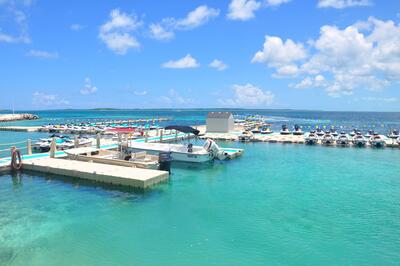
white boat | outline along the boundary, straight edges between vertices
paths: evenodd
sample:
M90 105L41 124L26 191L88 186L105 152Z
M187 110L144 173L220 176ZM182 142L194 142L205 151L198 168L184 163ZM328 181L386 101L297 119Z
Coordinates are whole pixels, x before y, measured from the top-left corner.
M397 140L400 136L399 132L398 130L394 130L390 132L388 136L389 138Z
M210 161L214 159L224 160L228 157L228 153L221 149L212 139L207 139L203 146L195 146L190 143L186 145L182 144L153 143L147 143L131 141L127 145L123 144L122 147L127 153L131 152L142 151L146 151L147 153L159 155L157 154L162 153L170 153L173 161L194 162L199 163L206 162Z
M318 128L317 127L316 134L319 138L321 138L326 134L321 130L323 129Z
M367 139L360 133L354 136L352 141L354 146L360 147L364 147L366 145L367 141Z
M345 132L341 132L337 139L336 140L336 144L341 146L345 146L349 145L350 141L350 140L346 133Z
M269 127L265 127L263 128L262 128L260 133L263 134L272 134L273 132Z
M335 141L334 137L331 135L330 131L326 131L325 134L322 139L322 144L329 146L329 145L333 145Z
M338 137L339 134L338 133L334 127L332 127L330 131L332 136L334 137Z
M305 138L305 143L309 145L313 145L317 143L318 140L318 136L317 136L315 131L310 131L308 135Z
M250 131L246 131L242 132L242 134L238 136L238 140L241 142L249 142L253 140L254 138L254 136L252 132Z
M383 138L377 133L374 133L370 140L371 146L379 148L384 147L386 143L385 142Z
M291 134L291 133L288 128L287 125L283 125L281 130L280 133L282 135L287 135Z
M373 134L373 132L374 131L370 130L367 132L368 133L363 136L366 138L366 140L370 140Z
M296 124L294 127L293 135L302 135L304 134L302 130L299 125Z
M354 129L348 134L352 137L354 137L358 132L359 134L359 130L355 129Z

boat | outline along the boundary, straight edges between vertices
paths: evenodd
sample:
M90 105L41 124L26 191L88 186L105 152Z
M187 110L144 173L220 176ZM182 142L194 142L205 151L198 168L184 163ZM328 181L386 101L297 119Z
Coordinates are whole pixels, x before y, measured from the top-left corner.
M354 136L352 140L353 145L359 147L364 147L366 145L367 141L367 140L360 132Z
M171 157L173 161L192 162L201 163L210 161L216 159L223 160L227 158L228 154L222 149L211 139L207 139L203 146L195 146L190 143L186 145L182 144L156 143L147 143L130 141L127 145L122 143L122 149L127 153L131 153L141 151L145 151L150 154L170 153Z
M333 136L331 135L330 131L326 131L324 137L323 135L322 141L321 139L322 144L329 146L334 144L335 140Z
M122 166L149 169L159 169L159 156L147 154L145 151L139 152L127 153L126 150L119 151L111 149L110 150L94 148L95 147L88 147L86 148L79 148L67 151L65 151L68 159L82 161Z
M262 128L260 133L263 134L271 134L274 132L269 128L271 127L264 127Z
M287 135L291 134L291 133L288 128L287 125L282 125L282 129L280 130L280 134L283 135Z
M373 134L373 132L374 131L370 130L367 132L368 133L363 136L368 140L370 140Z
M200 163L207 162L211 161L215 159L223 160L229 158L229 153L223 149L218 146L215 141L211 139L207 139L203 146L195 146L191 143L185 144L152 143L146 143L133 141L129 141L121 144L121 148L127 153L129 153L141 151L145 151L150 154L163 154L168 153L173 161L190 162ZM200 131L188 126L168 126L164 128L167 130L176 130L185 133L191 133L198 137Z
M326 134L321 130L323 129L318 128L317 127L316 134L319 138L321 138Z
M336 144L340 146L346 146L350 144L350 140L346 133L342 131L336 140Z
M349 134L352 138L353 137L359 132L361 132L357 129L353 129Z
M78 147L88 147L92 145L92 141L88 138L84 137L77 137L76 140L70 138L69 136L53 134L48 138L42 138L32 145L32 148L34 152L48 152L50 149L53 138L55 139L57 150L64 150L73 148Z
M336 136L337 138L339 134L338 133L334 127L333 126L330 130L332 136L336 138Z
M254 134L262 133L261 132L261 131L257 125L256 127L251 130L250 131Z
M294 127L293 135L303 135L304 133L300 127L300 126L296 124Z
M315 131L310 131L308 135L305 138L305 143L309 145L313 145L317 143L318 141L318 136L317 136Z
M372 147L381 148L385 146L386 144L383 138L377 133L373 133L373 134L370 141Z
M396 130L392 130L388 135L389 138L396 140L400 137L399 131L395 129Z
M254 136L252 132L250 131L244 131L243 133L238 136L238 140L241 142L249 142L253 140L254 140Z

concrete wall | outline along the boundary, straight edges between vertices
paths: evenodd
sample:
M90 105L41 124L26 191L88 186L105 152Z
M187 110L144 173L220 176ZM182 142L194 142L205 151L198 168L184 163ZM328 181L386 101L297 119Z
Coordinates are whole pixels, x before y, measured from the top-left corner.
M232 116L229 118L207 118L206 121L206 131L209 132L217 132L226 133L234 130L234 120Z

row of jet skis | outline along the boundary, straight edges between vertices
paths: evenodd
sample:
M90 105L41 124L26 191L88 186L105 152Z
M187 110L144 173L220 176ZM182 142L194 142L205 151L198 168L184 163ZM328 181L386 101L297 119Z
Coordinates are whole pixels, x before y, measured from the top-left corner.
M49 151L51 147L51 143L54 137L57 150L65 150L77 147L89 147L92 145L92 141L90 138L86 137L80 136L72 140L69 136L56 134L52 134L47 138L41 138L36 142L32 145L32 150L35 152L40 153L47 152Z
M355 129L349 133L343 131L339 133L333 128L329 130L325 131L319 128L311 131L305 136L305 143L311 145L316 144L319 142L324 145L334 145L345 146L352 145L360 147L366 146L368 144L374 147L384 147L386 144L385 137L371 130L364 134L359 130ZM247 130L239 136L239 140L243 142L250 141L253 135L251 134L270 134L274 132L269 127L265 127L263 128L254 128L251 130ZM288 125L283 125L280 131L280 135L304 135L304 133L299 125L294 125L293 131L289 130ZM400 147L400 134L398 130L393 130L386 136L391 139L393 144L398 144Z
M310 132L305 138L305 143L310 145L317 144L319 140L324 145L335 145L344 146L353 145L359 147L364 147L369 143L373 147L383 147L387 144L383 136L371 130L367 132L364 136L360 130L354 130L350 133L342 132L338 133L337 131L333 129L325 132L320 129ZM394 141L392 142L400 145L400 136L398 131L394 130L387 136Z
M146 129L154 130L153 129L161 128L160 126L153 124L142 124L142 125L131 123L114 124L112 123L103 124L89 123L81 123L79 124L73 124L45 125L39 128L39 131L47 132L52 133L75 134L85 134L108 133L112 134L112 131L120 129L129 129L133 128L137 130Z

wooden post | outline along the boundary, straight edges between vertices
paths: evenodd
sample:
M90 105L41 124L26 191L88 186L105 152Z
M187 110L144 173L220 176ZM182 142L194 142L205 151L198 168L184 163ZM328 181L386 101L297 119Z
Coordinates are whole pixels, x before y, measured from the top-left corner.
M100 135L99 132L96 136L96 148L99 149L100 149L100 145L101 147L100 143L101 145L100 140Z
M159 128L157 128L156 131L156 136L159 136Z
M161 128L160 133L160 143L162 143L163 139L163 131Z
M50 158L55 158L55 153L57 149L56 144L55 138L53 137L51 142L50 149Z
M179 131L175 130L175 142L177 142L178 138L178 132Z
M148 140L148 132L146 129L145 134L145 141L147 144Z
M32 154L31 139L28 139L27 142L27 155L32 155Z

